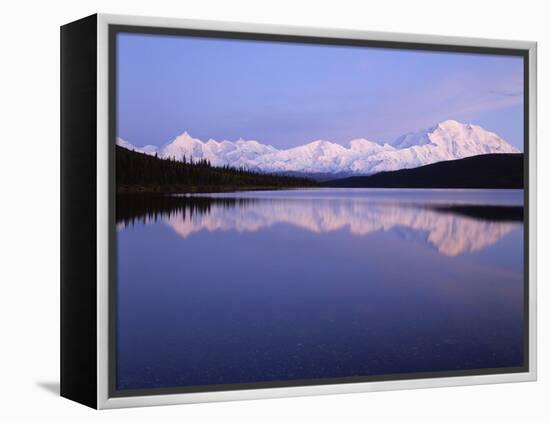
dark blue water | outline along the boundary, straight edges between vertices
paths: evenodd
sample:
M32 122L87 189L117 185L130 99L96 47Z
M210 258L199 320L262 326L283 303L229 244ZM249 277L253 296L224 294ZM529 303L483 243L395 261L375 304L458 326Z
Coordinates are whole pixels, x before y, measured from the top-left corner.
M145 198L126 206L120 198L117 205L124 215L118 217L117 389L128 389L259 382L514 367L523 365L523 225L516 212L522 204L522 191L382 190L352 190L337 189L224 194L157 202Z

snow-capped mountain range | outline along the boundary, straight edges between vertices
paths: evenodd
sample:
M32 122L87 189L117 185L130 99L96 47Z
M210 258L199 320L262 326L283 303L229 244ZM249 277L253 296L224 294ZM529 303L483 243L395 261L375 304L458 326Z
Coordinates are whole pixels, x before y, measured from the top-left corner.
M347 147L326 140L317 140L294 148L280 149L253 140L223 141L209 140L205 142L193 137L185 132L163 147L149 146L138 147L121 138L117 138L117 144L128 149L149 154L157 154L161 157L173 157L177 159L208 159L213 166L221 166L244 167L250 170L274 173L337 174L360 175L367 175L383 171L411 168L442 161L458 159L477 155L495 153L519 153L520 151L495 134L475 125L465 124L452 120L446 120L429 129L403 135L390 144L382 144L362 138L352 140Z

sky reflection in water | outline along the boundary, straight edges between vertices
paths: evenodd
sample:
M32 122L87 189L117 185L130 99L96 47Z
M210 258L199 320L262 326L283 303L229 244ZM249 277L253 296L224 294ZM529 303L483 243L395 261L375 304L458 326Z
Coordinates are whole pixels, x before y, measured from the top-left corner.
M118 276L118 361L117 382L119 389L129 389L341 377L521 366L523 358L523 225L521 221L522 192L477 190L304 190L216 194L155 200L149 198L117 199Z

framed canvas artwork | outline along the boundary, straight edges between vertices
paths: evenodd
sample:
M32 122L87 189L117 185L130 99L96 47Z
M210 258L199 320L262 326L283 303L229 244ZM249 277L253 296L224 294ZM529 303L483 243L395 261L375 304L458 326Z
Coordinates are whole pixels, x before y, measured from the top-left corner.
M107 408L536 380L535 174L536 144L536 43L108 15L97 14L61 27L61 395L95 408Z

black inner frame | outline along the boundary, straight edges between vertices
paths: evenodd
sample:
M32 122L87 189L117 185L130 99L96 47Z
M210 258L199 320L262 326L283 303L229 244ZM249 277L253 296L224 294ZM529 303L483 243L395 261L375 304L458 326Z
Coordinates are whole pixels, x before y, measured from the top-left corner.
M108 29L108 127L109 139L108 153L109 179L109 289L108 322L109 330L108 339L109 345L108 368L108 397L117 397L227 391L236 390L340 384L351 383L468 376L524 373L529 371L529 50L525 49L462 46L441 44L320 37L207 30L162 27L119 25L109 24ZM524 267L523 314L524 361L523 366L517 367L491 368L391 374L350 377L290 380L229 384L181 386L144 389L118 390L116 384L117 347L116 324L117 287L116 273L117 265L116 259L117 243L115 220L116 200L115 150L117 130L116 65L117 51L116 34L127 33L212 38L291 43L345 46L458 53L467 53L491 55L516 56L523 57L524 81L524 115L524 238L523 263Z

